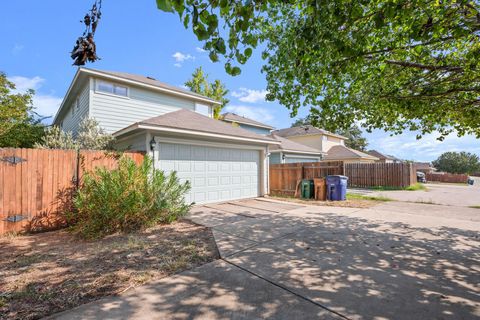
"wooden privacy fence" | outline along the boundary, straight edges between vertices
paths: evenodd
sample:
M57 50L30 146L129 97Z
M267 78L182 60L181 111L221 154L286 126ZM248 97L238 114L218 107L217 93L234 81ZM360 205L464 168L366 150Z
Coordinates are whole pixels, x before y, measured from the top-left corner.
M448 183L467 183L468 178L469 176L464 174L460 174L440 173L427 173L426 176L427 181L441 182Z
M58 228L65 223L63 212L70 203L72 193L77 187L84 173L101 166L111 169L116 167L118 158L117 154L100 151L88 151L37 149L12 149L0 149L0 235L7 232L36 231ZM143 159L143 154L135 152L124 153L139 164Z
M281 164L271 164L269 170L269 176L270 194L280 196L294 196L299 181L303 179L307 179L322 178L328 175L339 175L343 174L343 163L339 160L334 162L319 162L303 163Z
M417 182L416 176L416 172L412 164L406 163L348 163L344 165L344 175L348 177L348 186L361 188L378 187L405 188Z
M348 177L348 186L361 188L378 187L404 188L416 183L416 173L412 164L400 163L392 164L378 163L348 163L344 164L342 161L330 162L325 162L320 162L308 163L276 164L270 165L269 177L270 191L270 195L287 196L294 196L299 180L306 179L323 178L329 175L344 175Z

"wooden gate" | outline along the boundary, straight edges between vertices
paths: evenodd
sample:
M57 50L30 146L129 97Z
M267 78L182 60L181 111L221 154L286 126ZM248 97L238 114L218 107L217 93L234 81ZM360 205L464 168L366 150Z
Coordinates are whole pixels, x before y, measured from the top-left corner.
M115 167L118 159L103 151L88 151L37 149L0 149L0 235L7 232L34 231L46 230L58 228L65 224L64 213L70 204L71 197L83 173L99 166L103 166L110 169ZM138 163L142 161L144 154L132 152L126 154Z

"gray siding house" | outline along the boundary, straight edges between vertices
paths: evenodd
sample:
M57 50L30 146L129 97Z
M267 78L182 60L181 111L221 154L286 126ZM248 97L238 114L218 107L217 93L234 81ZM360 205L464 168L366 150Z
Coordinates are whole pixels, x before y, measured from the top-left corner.
M191 183L192 188L186 200L198 203L205 203L261 196L268 193L268 161L269 147L281 144L277 140L218 120L213 119L212 107L220 103L211 99L183 89L168 85L153 78L125 73L79 68L54 119L54 124L75 135L82 119L86 117L95 118L103 129L116 137L118 148L143 151L153 157L156 167L167 172L176 171L180 179Z

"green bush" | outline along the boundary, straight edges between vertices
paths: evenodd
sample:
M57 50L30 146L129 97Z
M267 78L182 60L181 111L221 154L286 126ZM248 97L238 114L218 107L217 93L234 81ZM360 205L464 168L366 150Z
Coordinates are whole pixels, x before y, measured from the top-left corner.
M139 165L129 158L123 156L119 161L118 169L110 170L99 168L84 176L82 185L73 200L74 211L70 216L73 230L77 232L84 238L96 238L118 232L129 232L142 229L160 223L170 223L187 213L191 206L185 202L185 195L190 189L189 182L181 184L175 172L168 175L162 171L154 169L153 162L149 157L145 157L143 163Z

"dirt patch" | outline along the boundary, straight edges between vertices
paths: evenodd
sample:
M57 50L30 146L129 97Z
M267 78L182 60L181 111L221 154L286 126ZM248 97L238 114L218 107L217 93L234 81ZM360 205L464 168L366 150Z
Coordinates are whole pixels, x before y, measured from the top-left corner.
M379 202L370 200L356 199L341 201L322 201L302 199L282 197L274 197L270 196L271 199L273 199L301 204L311 205L338 207L364 208L369 208L379 204Z
M210 229L185 220L168 225L157 226L138 233L126 235L114 235L97 241L83 241L64 230L33 235L4 237L0 238L2 253L0 264L0 271L2 275L0 279L0 319L37 319L109 295L120 293L132 287L176 273L217 259L218 255L214 239Z

